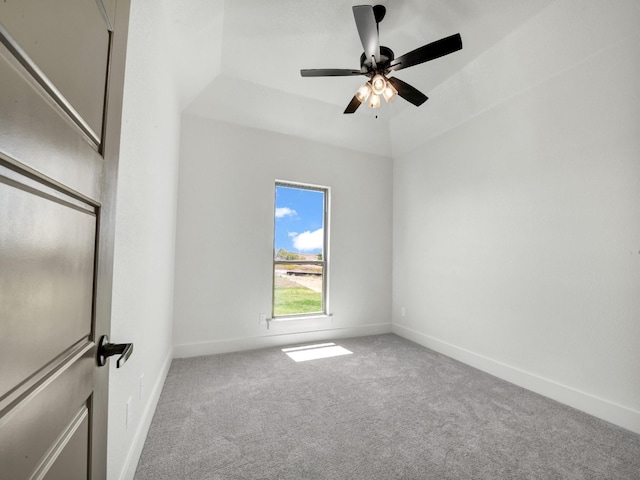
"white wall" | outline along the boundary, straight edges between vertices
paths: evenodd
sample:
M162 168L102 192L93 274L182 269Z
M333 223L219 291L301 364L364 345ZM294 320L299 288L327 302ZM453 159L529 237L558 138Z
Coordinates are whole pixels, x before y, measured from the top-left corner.
M176 250L174 341L176 356L187 356L340 336L361 335L390 331L391 278L391 162L390 158L367 154L274 133L234 125L185 114L182 120L182 130ZM259 324L259 313L271 313L274 201L274 183L276 179L295 181L331 187L330 250L330 310L334 315L329 319L272 323L269 330Z
M109 480L132 479L158 397L172 357L172 323L175 232L180 116L172 80L167 69L163 45L165 35L161 5L152 0L134 0L132 4L125 81L121 150L117 197L111 340L115 342L134 342L134 352L127 363L119 369L110 361L110 381L108 447L108 476ZM126 402L131 397L131 425L126 426ZM144 375L142 393L140 397L140 375Z
M634 373L640 362L640 304L637 293L640 282L640 141L637 134L640 123L639 4L633 0L609 2L559 0L430 94L428 109L409 109L390 123L394 160L315 142L184 115L181 148L179 100L190 96L178 92L167 68L165 27L168 22L160 2L134 0L131 17L118 200L112 330L112 341L134 341L136 351L124 368L111 371L108 479L131 479L172 354L172 340L178 355L193 355L340 336L379 333L392 329L400 334L520 384L640 432L640 381ZM258 313L270 311L273 216L273 181L277 178L332 186L331 293L332 320L272 325L270 331L258 324ZM125 402L132 397L132 425L125 429ZM176 225L177 179L180 156L179 213ZM144 377L142 398L138 397L141 373ZM393 307L390 299L393 254Z
M497 375L640 433L640 118L640 4L631 1L601 2L558 1L489 51L430 97L459 90L460 99L448 116L398 119L393 129L424 131L429 141L394 155L394 222L393 329L397 333ZM406 317L399 315L404 305Z

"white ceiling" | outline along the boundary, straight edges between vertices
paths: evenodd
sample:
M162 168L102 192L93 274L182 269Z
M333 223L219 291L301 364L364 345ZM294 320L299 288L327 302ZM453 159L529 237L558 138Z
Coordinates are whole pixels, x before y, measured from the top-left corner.
M362 49L350 7L361 2L302 0L184 0L178 1L164 0L163 7L168 26L171 62L181 103L187 112L211 118L308 138L389 156L389 123L394 116L406 109L417 108L400 99L375 111L362 107L353 115L342 115L343 110L365 77L301 78L299 71L304 68L358 68ZM379 0L388 10L379 28L381 44L391 48L397 56L443 37L459 32L463 40L463 50L436 60L400 71L393 75L411 84L427 95L470 63L482 53L535 15L554 0ZM419 108L428 109L429 101Z

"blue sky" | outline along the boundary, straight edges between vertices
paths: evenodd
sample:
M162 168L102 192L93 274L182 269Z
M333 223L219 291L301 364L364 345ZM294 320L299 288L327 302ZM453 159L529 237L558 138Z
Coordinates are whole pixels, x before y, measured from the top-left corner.
M323 227L324 192L320 191L276 186L275 231L275 250L283 249L294 252L316 254L322 252Z

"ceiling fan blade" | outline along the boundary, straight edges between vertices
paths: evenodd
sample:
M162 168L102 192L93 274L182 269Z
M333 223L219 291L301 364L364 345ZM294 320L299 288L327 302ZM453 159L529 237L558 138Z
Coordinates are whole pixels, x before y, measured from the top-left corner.
M399 57L390 62L389 70L396 71L405 68L423 63L449 54L462 49L462 40L460 34L456 34L436 41L418 48Z
M339 76L353 76L362 75L362 72L359 70L343 69L301 69L300 72L302 77L316 77Z
M343 113L346 114L351 114L355 112L361 104L362 103L355 95Z
M359 6L354 6L353 9L354 16L357 28L367 59L371 59L372 55L374 57L376 62L379 63L380 57L379 34L373 7L369 5L361 5Z
M391 77L386 80L393 85L393 87L398 91L398 95L416 106L422 105L428 98L428 97L414 87L399 79L394 77Z

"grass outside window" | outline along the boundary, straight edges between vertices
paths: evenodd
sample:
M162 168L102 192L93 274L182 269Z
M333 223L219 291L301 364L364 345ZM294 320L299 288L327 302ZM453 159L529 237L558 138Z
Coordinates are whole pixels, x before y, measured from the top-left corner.
M327 264L329 188L277 181L275 191L274 228L273 297L273 318L302 315L327 314Z

